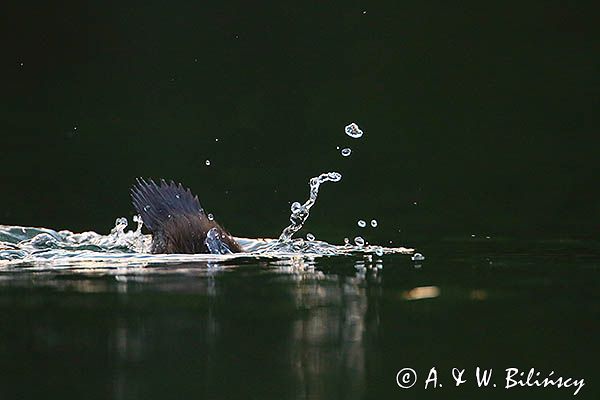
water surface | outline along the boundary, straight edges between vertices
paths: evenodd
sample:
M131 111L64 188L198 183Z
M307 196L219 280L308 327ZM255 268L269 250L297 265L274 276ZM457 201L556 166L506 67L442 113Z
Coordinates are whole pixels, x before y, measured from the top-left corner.
M540 399L572 397L572 390L551 388L477 389L470 384L454 389L449 372L454 366L472 371L478 366L503 370L508 367L532 368L587 380L579 398L597 398L599 254L598 244L578 241L530 241L460 238L427 244L426 260L417 265L406 254L325 256L319 257L240 258L231 260L126 265L103 262L97 265L12 265L0 267L0 399L39 398L157 399L176 398L347 399L415 398L515 398ZM396 373L407 366L419 372L419 383L411 389L401 390L395 382ZM424 374L434 365L439 371L443 388L424 391Z

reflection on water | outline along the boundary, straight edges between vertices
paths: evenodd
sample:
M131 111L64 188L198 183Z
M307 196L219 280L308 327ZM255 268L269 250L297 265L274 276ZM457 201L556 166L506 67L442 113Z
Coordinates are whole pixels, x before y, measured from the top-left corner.
M159 267L150 271L128 270L70 271L69 276L53 271L2 276L0 287L6 292L16 291L13 296L3 295L2 309L13 303L12 319L17 319L18 332L7 326L0 329L4 343L12 341L13 347L2 352L18 356L16 362L36 369L50 380L64 379L65 368L72 369L74 363L108 380L105 394L118 399L156 397L157 393L167 394L170 385L223 395L240 390L236 385L248 386L249 393L261 393L260 383L268 380L281 396L297 398L361 398L365 387L365 350L363 342L368 304L364 278L361 274L346 276L328 275L316 270L314 260L299 258L267 265L221 266L201 264L175 266L170 269ZM154 387L154 378L170 382L166 387ZM18 293L28 293L27 298L19 297Z
M32 398L141 399L189 398L330 399L415 397L440 398L478 398L476 389L445 392L443 397L422 391L402 392L393 380L399 368L473 368L479 365L491 368L522 367L555 370L591 381L598 333L597 275L598 253L589 249L587 258L574 260L561 251L529 253L513 248L507 253L487 248L472 248L440 257L435 254L448 254L448 248L428 251L428 259L418 266L404 255L337 257L293 257L278 260L240 259L217 264L205 262L139 267L77 265L60 268L5 268L0 271L0 399ZM564 392L515 391L508 393L511 398L563 398ZM507 392L490 392L485 398L506 398ZM586 386L578 396L584 397L594 391Z

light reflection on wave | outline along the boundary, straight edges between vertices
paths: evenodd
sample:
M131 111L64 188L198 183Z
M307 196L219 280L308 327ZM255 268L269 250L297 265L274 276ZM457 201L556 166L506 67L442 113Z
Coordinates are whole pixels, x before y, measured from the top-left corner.
M105 267L109 265L113 268L122 267L132 268L159 265L189 263L211 263L222 264L234 261L292 259L299 257L311 257L383 254L412 254L412 249L402 247L394 248L387 248L376 246L333 245L322 241L310 241L299 238L291 240L236 238L246 251L242 253L228 254L149 254L151 235L143 235L139 229L126 232L122 229L113 229L109 235L102 235L95 232L74 233L66 230L56 232L52 229L0 225L0 268L15 267L40 268L68 268L79 267L84 268Z

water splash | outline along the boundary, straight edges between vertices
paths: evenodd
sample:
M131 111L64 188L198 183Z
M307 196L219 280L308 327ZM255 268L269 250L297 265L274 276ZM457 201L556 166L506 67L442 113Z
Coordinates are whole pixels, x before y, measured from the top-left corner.
M205 244L212 254L149 254L151 248L152 236L142 234L143 221L139 215L133 216L133 222L138 224L134 231L127 231L128 223L126 218L118 218L108 236L92 232L75 233L65 230L56 232L50 229L0 225L0 268L6 267L23 266L29 268L68 268L72 265L96 268L99 263L107 263L111 268L130 267L189 262L215 262L220 263L231 259L256 258L280 259L363 254L370 264L374 254L380 257L386 254L413 254L413 249L401 247L393 248L368 245L361 236L354 237L354 246L347 237L342 246L316 240L310 232L305 238L292 239L293 235L302 228L309 216L310 210L317 200L320 185L326 182L339 182L343 176L337 172L329 172L310 179L309 184L310 190L308 200L303 204L295 201L291 206L290 225L284 229L278 239L258 239L236 238L245 252L233 254L220 238L217 229L211 229L207 234ZM354 122L345 127L346 134L353 138L360 138L364 133ZM419 253L415 253L411 260L421 261L425 258ZM350 148L345 148L340 152L346 157L351 154ZM361 219L357 224L362 228L366 227L366 222ZM372 219L371 226L376 227L378 222ZM210 167L211 161L206 159L205 165ZM383 266L378 259L377 269ZM209 213L208 217L211 221L214 217Z
M411 254L414 250L402 247L392 248L365 245L364 240L352 246L347 239L341 246L317 240L293 239L283 242L278 239L265 239L235 238L245 251L241 253L230 253L229 249L221 247L222 241L217 239L218 231L207 234L206 244L216 254L150 254L151 236L141 234L141 225L136 217L139 227L134 231L125 231L123 220L119 219L109 235L102 235L95 232L74 233L66 230L56 231L50 229L0 225L0 270L4 268L25 267L29 269L116 268L136 268L149 266L193 262L206 262L223 263L233 260L242 261L249 258L273 260L278 259L285 260L295 257L349 256L356 255Z
M339 172L331 172L327 173L323 173L316 177L311 178L309 182L310 188L309 198L303 205L298 202L294 202L291 207L290 225L284 229L279 238L279 241L284 242L289 241L296 232L302 228L309 215L310 208L315 204L318 194L319 188L321 184L328 181L337 182L341 180L342 176Z
M211 228L207 233L205 241L205 244L211 254L232 254L232 252L229 248L224 242L220 232L217 228Z

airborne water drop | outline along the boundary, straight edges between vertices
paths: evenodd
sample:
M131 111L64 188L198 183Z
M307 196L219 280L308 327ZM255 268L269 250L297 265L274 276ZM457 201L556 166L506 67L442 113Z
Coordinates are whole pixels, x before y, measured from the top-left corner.
M345 127L345 133L349 136L353 138L359 138L363 135L363 131L359 128L357 124L353 122Z

